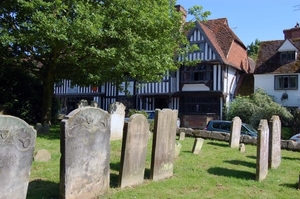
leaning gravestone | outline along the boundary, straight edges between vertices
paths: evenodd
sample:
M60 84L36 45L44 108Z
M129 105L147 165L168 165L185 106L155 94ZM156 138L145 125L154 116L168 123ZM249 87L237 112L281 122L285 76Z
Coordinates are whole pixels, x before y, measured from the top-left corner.
M280 165L281 161L281 122L278 116L273 115L270 121L270 127L271 131L270 131L269 150L269 168L276 168Z
M202 148L204 141L204 139L202 138L195 138L193 147L192 152L194 154L199 154Z
M110 105L109 113L111 114L111 140L118 140L122 139L123 133L124 121L125 115L125 111L126 107L121 103L120 102L116 102Z
M240 140L241 128L242 122L240 118L238 117L234 117L232 121L231 128L231 130L229 142L229 146L232 148L239 148Z
M151 166L150 179L155 181L167 178L173 176L173 167L175 148L175 144L177 124L177 120L178 110L165 109L161 110L156 108L155 114L154 129L153 136L152 153Z
M109 188L110 166L110 114L100 108L90 107L82 107L71 112L61 123L61 154L60 177L60 199L94 198L107 193Z
M265 179L268 173L268 157L269 151L268 153L269 145L269 129L267 120L263 119L260 122L258 130L257 147L257 151L256 170L256 179L257 181L261 181Z
M0 199L25 199L26 197L29 182L31 166L33 158L33 154L36 140L36 130L31 126L30 126L24 121L16 117L4 115L0 115Z
M124 133L122 143L121 161L120 166L119 182L119 186L122 188L129 186L135 186L133 185L143 184L144 176L146 160L148 141L150 136L149 131L149 124L147 119L144 115L140 114L135 114L130 117L129 122L125 124Z

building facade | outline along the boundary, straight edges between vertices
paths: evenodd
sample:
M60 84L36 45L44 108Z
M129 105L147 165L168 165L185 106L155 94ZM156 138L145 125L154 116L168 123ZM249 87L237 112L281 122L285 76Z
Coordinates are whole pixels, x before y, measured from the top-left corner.
M196 60L201 59L201 62L195 66L182 65L177 71L171 72L163 78L161 82L145 83L129 80L122 85L128 92L119 91L117 86L108 82L98 87L90 87L84 88L76 86L70 88L70 81L66 80L55 87L55 96L59 97L63 103L64 109L66 113L71 111L81 99L85 99L89 101L96 101L101 109L108 110L110 104L116 101L122 102L128 109L151 110L166 108L177 109L179 114L180 121L182 127L198 128L202 129L210 119L224 119L223 110L233 98L242 76L250 72L249 61L246 47L230 28L226 18L221 18L202 22L195 22L195 27L188 32L187 36L191 44L197 44L200 50L193 52L188 55L188 60Z

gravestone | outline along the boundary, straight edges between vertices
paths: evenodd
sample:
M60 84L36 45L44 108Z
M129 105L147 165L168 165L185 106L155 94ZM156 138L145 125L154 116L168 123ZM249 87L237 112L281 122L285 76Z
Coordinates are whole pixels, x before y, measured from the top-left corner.
M156 181L167 178L171 177L173 174L173 168L175 148L175 144L177 124L177 118L178 112L177 110L165 109L159 110L161 109L156 109L155 112L154 130L153 135L152 151L151 164L150 179Z
M34 161L39 162L47 162L51 160L51 153L45 149L41 149L39 150L35 153L33 159L34 157Z
M229 146L232 148L238 148L240 143L240 139L241 129L242 122L240 118L238 117L234 117L232 121L231 128L231 130L229 142Z
M179 156L182 146L180 142L175 142L175 151L174 158L180 157Z
M185 139L185 132L180 132L179 139L181 141Z
M270 121L270 129L269 148L269 168L277 168L279 165L280 167L281 159L281 122L278 116L273 115Z
M199 154L202 148L204 141L204 139L202 138L195 138L193 147L192 152L194 154Z
M119 186L122 188L129 186L137 185L143 183L144 177L146 159L148 142L150 136L149 131L149 124L147 119L144 115L140 114L134 114L129 118L129 122L125 124L124 133L122 143L121 160L120 164L119 181Z
M241 143L239 147L239 151L242 153L245 153L246 152L246 148L244 143Z
M111 114L111 140L117 140L122 139L123 133L124 124L125 112L126 107L121 103L120 102L116 102L110 105L109 113Z
M73 110L61 123L61 152L60 175L60 199L94 198L99 195L103 195L107 193L109 188L110 166L110 114L100 108L90 107L84 107Z
M257 146L257 151L256 170L256 179L257 181L261 181L265 179L268 173L268 168L269 140L269 129L267 120L263 119L260 122L258 129Z
M30 126L24 121L16 117L5 115L0 115L0 199L25 199L26 197L29 182L30 178L30 173L36 139L36 130L31 126Z

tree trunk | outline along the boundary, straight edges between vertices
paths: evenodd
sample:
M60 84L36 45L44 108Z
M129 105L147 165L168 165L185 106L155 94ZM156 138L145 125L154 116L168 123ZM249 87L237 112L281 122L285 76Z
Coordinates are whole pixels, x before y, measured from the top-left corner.
M51 124L51 115L52 105L52 101L54 90L54 77L53 68L51 71L51 69L47 71L43 78L43 95L42 112L41 123L44 124ZM52 68L51 66L50 68Z

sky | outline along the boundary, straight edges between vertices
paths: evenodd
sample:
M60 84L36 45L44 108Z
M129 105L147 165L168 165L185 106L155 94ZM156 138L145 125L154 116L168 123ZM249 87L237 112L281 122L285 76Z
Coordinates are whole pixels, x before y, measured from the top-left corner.
M179 4L187 10L193 6L198 5L203 7L203 11L210 11L211 15L207 19L227 18L229 26L246 47L257 39L260 41L279 40L283 40L284 38L283 30L295 27L296 23L300 21L300 0L177 0L177 4ZM193 16L188 16L187 20L191 20Z

